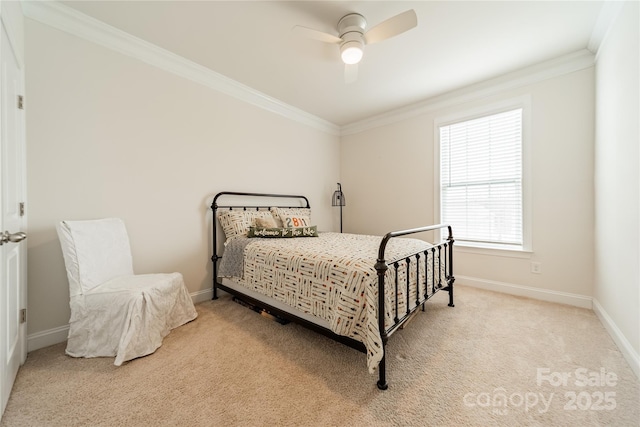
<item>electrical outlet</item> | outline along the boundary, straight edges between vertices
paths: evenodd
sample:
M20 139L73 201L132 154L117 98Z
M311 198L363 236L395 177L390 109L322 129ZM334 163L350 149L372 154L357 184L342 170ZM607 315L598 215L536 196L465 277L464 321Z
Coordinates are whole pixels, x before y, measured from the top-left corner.
M539 262L531 262L531 273L537 274L541 274L541 263Z

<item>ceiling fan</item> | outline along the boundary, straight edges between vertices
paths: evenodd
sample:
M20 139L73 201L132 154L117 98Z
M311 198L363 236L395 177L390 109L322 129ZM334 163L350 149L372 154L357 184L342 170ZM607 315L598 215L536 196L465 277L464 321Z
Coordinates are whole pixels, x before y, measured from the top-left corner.
M337 25L338 36L302 26L294 26L292 31L308 38L339 45L342 60L345 64L345 83L353 83L357 78L357 65L363 57L364 46L385 40L405 32L417 26L417 17L415 11L411 9L390 18L367 30L367 22L363 15L356 13L350 13L341 18Z

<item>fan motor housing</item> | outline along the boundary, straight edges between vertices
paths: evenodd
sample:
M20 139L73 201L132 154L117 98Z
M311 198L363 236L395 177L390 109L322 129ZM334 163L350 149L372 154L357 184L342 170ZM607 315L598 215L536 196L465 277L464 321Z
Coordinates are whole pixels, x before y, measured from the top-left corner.
M366 19L361 15L356 13L352 13L347 15L340 19L337 26L340 38L344 38L343 36L348 33L353 32L359 33L362 36L364 33L366 26Z

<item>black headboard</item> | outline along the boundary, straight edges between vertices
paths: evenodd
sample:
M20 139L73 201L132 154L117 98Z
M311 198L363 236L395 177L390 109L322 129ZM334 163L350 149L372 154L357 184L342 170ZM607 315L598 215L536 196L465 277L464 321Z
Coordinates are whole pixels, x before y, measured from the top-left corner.
M239 192L225 191L217 194L212 201L211 208L213 212L212 237L213 254L211 259L213 263L213 299L217 298L216 291L217 279L217 263L220 258L218 247L218 230L217 211L220 209L226 209L230 210L237 209L247 210L251 209L260 210L268 210L272 207L289 208L294 208L299 207L310 208L309 200L305 196L297 195ZM219 199L225 202L224 204L218 204ZM292 205L295 201L299 201L297 205ZM282 204L278 203L278 200L283 200ZM286 200L290 204L284 204ZM226 204L226 199L230 201ZM232 203L235 199L236 203Z
M299 195L290 195L276 194L258 193L236 192L225 191L217 194L214 198L211 207L215 214L217 209L223 208L224 209L256 209L274 207L305 207L309 209L310 205L307 197ZM253 206L249 206L244 204L222 205L218 205L218 199L225 196L229 196L233 199L233 196L244 199L248 199L248 198L257 200L264 199L288 199L291 201L297 199L305 202L305 206L284 206L276 205L265 202L265 204L257 204Z

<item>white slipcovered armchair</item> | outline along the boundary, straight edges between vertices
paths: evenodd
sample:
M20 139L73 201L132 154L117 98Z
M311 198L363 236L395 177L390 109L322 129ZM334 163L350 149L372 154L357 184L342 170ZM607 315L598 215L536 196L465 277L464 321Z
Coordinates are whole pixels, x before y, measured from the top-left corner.
M180 273L134 275L129 241L124 222L116 217L98 220L76 221L63 221L56 226L63 253L69 283L71 315L66 354L75 357L115 357L115 365L120 366L123 362L152 353L161 346L163 338L173 329L196 318L197 313Z

